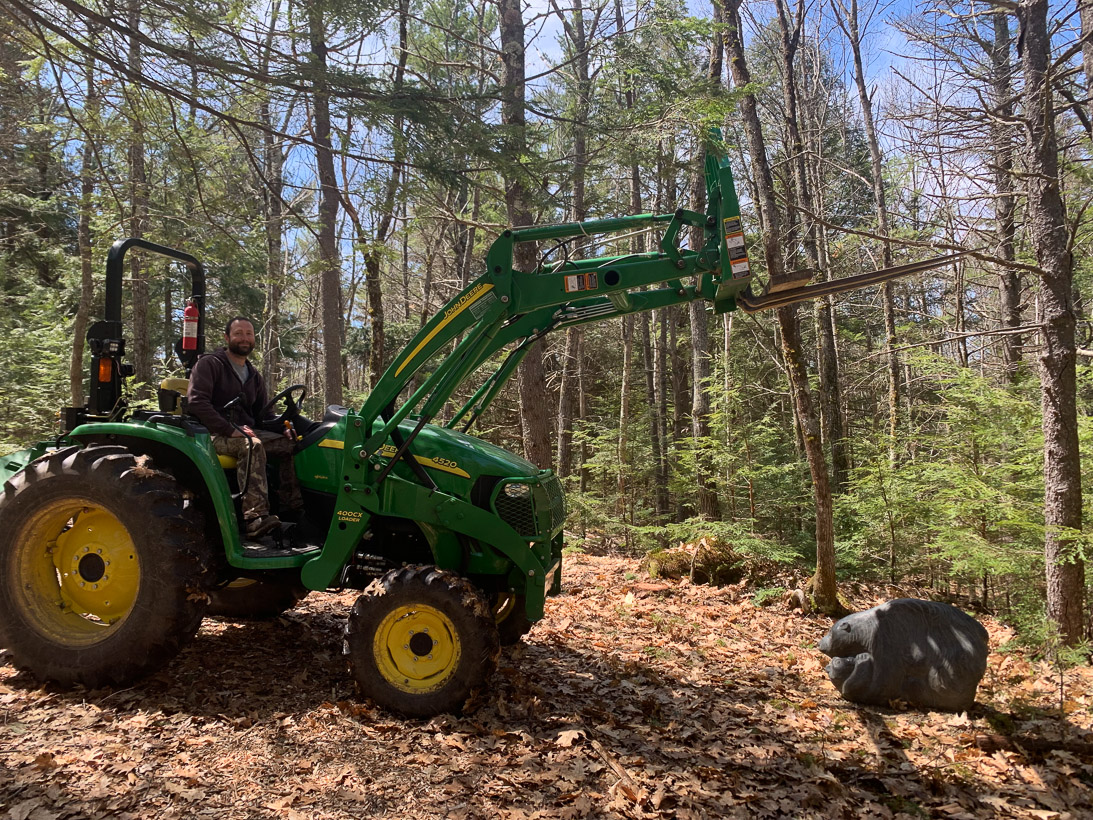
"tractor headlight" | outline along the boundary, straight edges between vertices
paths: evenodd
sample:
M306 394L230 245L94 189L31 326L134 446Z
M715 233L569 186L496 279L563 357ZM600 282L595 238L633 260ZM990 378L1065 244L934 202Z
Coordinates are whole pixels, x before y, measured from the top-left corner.
M531 497L531 489L529 485L520 483L510 483L505 485L503 491L506 496L516 499L526 499Z

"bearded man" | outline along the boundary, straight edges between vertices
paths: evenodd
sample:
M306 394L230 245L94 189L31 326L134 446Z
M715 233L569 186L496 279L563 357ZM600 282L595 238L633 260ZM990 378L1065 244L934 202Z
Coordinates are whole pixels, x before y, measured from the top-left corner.
M263 378L248 358L255 346L254 325L247 317L235 316L225 326L225 347L198 359L191 373L187 395L189 412L198 418L209 431L216 453L236 457L239 486L246 488L242 500L245 534L251 538L259 538L281 527L281 520L270 512L266 472L267 456L279 457L282 507L286 510L298 509L303 505L292 459L295 442L291 429L276 431L262 428L262 424L274 418L267 409L267 392Z

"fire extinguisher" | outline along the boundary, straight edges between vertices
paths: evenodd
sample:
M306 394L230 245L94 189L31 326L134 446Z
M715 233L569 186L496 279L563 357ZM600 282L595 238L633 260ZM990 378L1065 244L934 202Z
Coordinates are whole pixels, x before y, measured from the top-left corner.
M182 350L197 350L197 341L199 318L199 309L191 299L183 311L183 323Z

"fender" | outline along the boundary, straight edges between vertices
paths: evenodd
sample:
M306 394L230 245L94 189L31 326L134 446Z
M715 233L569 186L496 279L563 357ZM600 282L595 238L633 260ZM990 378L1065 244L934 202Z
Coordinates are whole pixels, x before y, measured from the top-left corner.
M72 430L66 438L76 443L87 444L93 441L110 441L125 445L130 442L139 443L134 449L162 451L165 447L191 463L204 483L217 519L226 557L230 565L241 568L247 568L253 560L245 558L236 522L235 511L226 477L207 433L191 435L179 428L150 421L131 420L126 422L97 422L81 425ZM271 566L267 559L255 566ZM158 466L164 466L161 455Z

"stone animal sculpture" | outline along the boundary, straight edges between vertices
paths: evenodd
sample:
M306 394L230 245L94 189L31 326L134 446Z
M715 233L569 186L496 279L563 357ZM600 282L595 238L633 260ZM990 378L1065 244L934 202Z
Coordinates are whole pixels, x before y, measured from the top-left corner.
M865 611L852 614L838 621L820 642L818 648L832 659L826 668L829 677L845 699L857 703L885 706L897 699L914 706L947 711L964 711L973 705L978 684L985 672L988 649L988 634L979 622L959 609L947 604L916 599L897 599Z

